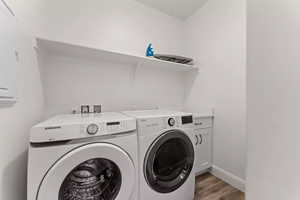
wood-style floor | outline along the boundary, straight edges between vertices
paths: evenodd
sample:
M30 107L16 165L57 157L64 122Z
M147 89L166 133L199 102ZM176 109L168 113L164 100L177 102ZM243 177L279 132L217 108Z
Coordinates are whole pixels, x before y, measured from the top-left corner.
M228 184L217 178L209 173L208 173L201 175L196 178L196 182L195 199L193 200L245 200L244 193L234 188Z

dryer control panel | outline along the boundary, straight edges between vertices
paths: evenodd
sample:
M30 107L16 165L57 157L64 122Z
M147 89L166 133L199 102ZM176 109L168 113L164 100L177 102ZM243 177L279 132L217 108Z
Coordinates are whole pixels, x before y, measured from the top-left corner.
M146 118L142 118L137 120L138 126L138 132L139 136L153 134L155 134L160 131L166 129L186 128L192 128L194 127L193 120L193 116L191 115L186 115L182 116L170 116Z

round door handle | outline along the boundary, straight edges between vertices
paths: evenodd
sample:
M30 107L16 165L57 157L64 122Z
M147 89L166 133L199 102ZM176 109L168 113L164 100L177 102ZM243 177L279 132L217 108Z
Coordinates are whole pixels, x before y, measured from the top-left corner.
M198 135L195 135L196 141L195 145L198 145L199 144L199 140Z
M199 134L200 140L200 144L202 144L203 140L202 134Z

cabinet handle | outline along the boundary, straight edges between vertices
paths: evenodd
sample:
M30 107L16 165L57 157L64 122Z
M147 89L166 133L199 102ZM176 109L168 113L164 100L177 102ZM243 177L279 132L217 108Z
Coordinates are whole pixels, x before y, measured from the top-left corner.
M196 126L204 124L201 122L197 123L195 123Z
M200 144L202 144L203 140L202 134L199 134L199 136L201 140L200 139Z
M6 88L0 87L0 90L6 90L7 92L8 88Z
M196 139L196 141L195 145L198 145L199 144L199 140L198 135L195 135Z

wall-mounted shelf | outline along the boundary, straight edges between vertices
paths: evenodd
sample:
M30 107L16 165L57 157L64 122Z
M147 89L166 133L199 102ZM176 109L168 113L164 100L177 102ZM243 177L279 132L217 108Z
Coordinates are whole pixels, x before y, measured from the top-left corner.
M53 41L45 39L37 38L37 45L38 49L42 49L48 52L52 52L57 54L68 55L72 56L90 58L99 59L110 62L115 63L120 63L131 64L135 66L140 66L155 67L166 68L172 70L181 71L185 71L198 70L198 68L191 65L182 64L176 63L160 60L153 58L126 54L115 52L99 49L88 47L71 44L61 42Z

